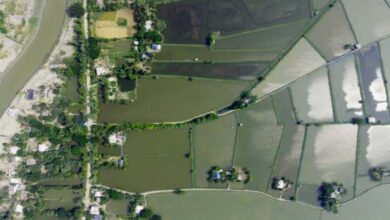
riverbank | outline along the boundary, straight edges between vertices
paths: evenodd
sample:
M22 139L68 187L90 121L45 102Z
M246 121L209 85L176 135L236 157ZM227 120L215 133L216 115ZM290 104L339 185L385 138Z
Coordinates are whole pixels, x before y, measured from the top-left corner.
M28 48L36 35L39 25L45 0L16 0L18 1L10 0L0 1L0 10L4 12L6 16L6 23L7 33L0 34L0 80L4 75L8 67L9 67L21 57L26 48Z
M16 189L14 182L17 168L26 158L21 158L11 153L7 144L11 142L12 137L16 134L21 132L23 127L18 120L19 116L33 115L37 115L43 112L38 112L34 106L44 103L48 104L52 102L55 96L53 91L65 82L50 68L59 64L66 57L73 55L73 46L69 44L73 39L74 34L73 31L73 20L70 21L64 28L58 44L54 49L47 61L40 70L36 72L19 93L13 100L11 104L0 118L0 171L4 172L5 176L0 179L0 190L13 189L19 192L17 199L17 201L26 199L25 187L22 181ZM0 204L0 210L9 210L13 201L11 201ZM33 97L30 96L31 92L28 91L34 91ZM12 196L11 191L9 191L9 196Z

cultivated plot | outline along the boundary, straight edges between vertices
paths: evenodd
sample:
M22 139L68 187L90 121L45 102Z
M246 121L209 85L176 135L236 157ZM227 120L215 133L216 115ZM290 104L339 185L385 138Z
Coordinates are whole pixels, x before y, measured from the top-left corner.
M303 37L292 49L276 66L269 74L252 92L252 93L260 98L265 96L273 92L286 86L296 80L302 77L320 67L326 64L326 62L310 44Z
M309 21L309 19L305 19L297 22L280 25L268 28L261 29L252 31L239 33L218 38L212 49L219 50L258 50L279 51L285 48L295 39L302 33L305 26Z
M304 0L268 0L264 1L250 0L184 0L182 1L160 5L158 9L158 17L166 22L167 28L164 35L168 43L205 43L209 33L215 31L219 31L222 36L234 33L272 26L308 18L311 16L311 9L308 1Z
M305 130L306 130L304 126L287 125L284 131L281 142L280 147L276 161L273 169L272 178L280 178L284 177L293 182L292 187L281 194L280 191L272 190L272 183L270 183L268 193L269 194L276 197L281 197L285 199L289 199L295 195L296 184L298 183L298 175L302 152L303 142L304 144Z
M209 169L214 166L218 166L225 169L232 166L234 149L236 140L237 128L238 123L235 114L230 114L211 122L197 126L193 129L192 146L194 149L194 157L195 165L194 169L195 177L195 188L203 188L212 187L210 188L221 187L226 188L228 184L211 184L207 181Z
M274 102L275 111L278 121L279 124L290 125L294 125L296 124L295 111L292 101L291 93L289 89L285 89L281 91L272 96L273 104Z
M388 25L390 22L390 10L388 6L384 0L342 0L342 2L344 5L349 19L356 34L358 42L364 45L378 40L389 35L390 33L390 26Z
M387 89L387 95L389 98L390 94L390 84L388 83L390 79L390 38L389 38L380 42L379 44L382 60L382 62L384 74L383 74L385 82L385 85Z
M298 190L298 200L317 205L318 188L323 181L330 182L336 181L341 183L347 188L347 194L343 200L353 198L353 193L355 178L355 168L357 141L357 137L358 127L350 124L336 124L338 125L310 126L308 127L306 136L301 168L299 176L299 182L300 186Z
M327 68L323 68L318 71L302 80L295 83L290 87L292 92L293 102L295 108L297 113L297 119L304 123L330 122L334 121L333 107L329 84L328 73Z
M360 86L359 88L358 75L355 63L355 57L351 55L333 64L329 68L329 74L331 85L331 90L334 103L335 120L339 122L351 122L351 120L358 118L365 118L364 114Z
M135 24L133 17L133 11L130 9L122 9L112 12L104 12L98 15L94 25L95 36L98 38L110 39L123 38L131 36L136 32L136 29L134 28ZM119 23L120 20L125 21L121 26Z
M63 208L67 210L68 210L72 209L75 205L73 201L75 198L77 194L73 192L73 190L65 188L61 189L58 189L54 188L48 190L43 193L43 200L45 205L44 205L46 209L52 209Z
M377 185L378 185L378 182L374 182L369 178L368 174L369 168L381 167L390 168L390 136L388 135L390 131L390 126L386 125L382 126L361 126L359 130L359 147L357 172L356 189L356 196ZM390 180L387 176L384 180L385 183L390 183Z
M188 129L183 128L181 129L173 129L152 131L136 132L129 132L126 137L127 141L123 147L124 153L127 163L125 169L115 168L101 168L98 172L98 182L107 186L133 192L140 192L156 190L182 188L187 188L191 187L191 176L190 169L191 160L185 156L190 152Z
M266 51L246 50L248 51L240 50L210 50L209 47L200 45L196 46L186 45L163 45L163 48L161 52L157 54L155 62L187 62L194 61L198 62L203 61L203 62L226 63L251 62L255 61L260 62L266 62L275 59L279 51L275 50Z
M249 192L243 192L215 191L209 190L207 191L189 191L182 195L178 196L171 193L163 193L148 195L147 200L148 205L155 211L163 216L167 219L174 220L183 220L215 219L234 220L239 219L254 220L265 219L280 220L293 219L308 220L319 219L320 211L307 206L303 206L297 203L287 201L283 202L260 194Z
M329 6L329 5L331 1L332 0L311 0L312 2L313 8L316 10L321 10L328 6Z
M337 3L324 15L310 31L306 36L310 42L312 42L322 55L329 61L334 59L350 51L350 48L346 47L346 45L354 45L356 42L353 35L352 31L345 14L343 9L340 3Z
M325 212L322 213L321 220L344 220L351 219L356 220L379 219L388 219L388 205L390 201L389 196L390 190L390 186L387 185L385 186L378 187L369 191L360 197L355 199L348 203L343 205L339 208L339 212L336 214Z
M360 51L358 55L359 62L360 78L361 82L364 101L364 106L368 117L372 118L372 121L379 122L377 123L390 121L390 117L388 107L388 103L386 90L383 78L381 58L379 50L376 43Z
M283 130L283 126L278 125L276 116L273 107L271 97L242 111L238 112L239 123L243 123L241 127L239 127L238 136L234 165L240 167L246 167L250 170L251 176L251 182L245 185L245 189L249 189L261 191L266 191L270 180L273 166L275 160Z
M159 77L157 80L150 77L143 77L138 80L139 82L137 89L137 98L135 102L125 105L100 103L100 107L99 122L116 122L131 121L144 122L183 121L211 111L225 107L231 104L250 83L246 81L238 81L194 79L190 82L187 78L169 77Z
M204 63L184 63L154 62L152 65L152 74L163 75L179 75L191 77L195 77L214 78L221 79L244 80L254 80L258 79L261 75L262 71L267 67L268 63L255 62L251 63L229 63L219 64L214 63L210 64Z

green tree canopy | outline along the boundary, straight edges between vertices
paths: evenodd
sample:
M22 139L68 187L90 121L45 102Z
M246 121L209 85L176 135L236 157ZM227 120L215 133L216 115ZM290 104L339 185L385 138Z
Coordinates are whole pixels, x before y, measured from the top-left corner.
M78 2L73 4L67 9L68 16L74 18L80 18L84 15L85 11L81 3Z

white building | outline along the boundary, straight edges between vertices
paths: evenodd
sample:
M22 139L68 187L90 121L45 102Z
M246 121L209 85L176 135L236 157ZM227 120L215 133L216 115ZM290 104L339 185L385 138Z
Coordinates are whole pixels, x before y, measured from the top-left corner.
M96 71L96 75L99 76L103 76L109 74L109 70L103 67L98 67L94 70Z
M126 139L126 137L123 133L119 132L118 133L114 133L109 136L109 143L112 144L123 145Z
M49 150L49 146L45 144L41 143L43 144L39 144L38 147L38 151L41 152L45 152Z
M90 209L90 214L93 215L100 215L100 211L98 206L91 206Z
M145 23L145 26L144 26L146 30L146 31L150 31L153 30L153 22L151 20L147 20Z
M20 214L24 213L23 212L23 206L19 204L16 204L16 205L14 209L15 213Z
M20 148L16 146L11 146L9 150L10 152L10 154L15 155L16 155Z

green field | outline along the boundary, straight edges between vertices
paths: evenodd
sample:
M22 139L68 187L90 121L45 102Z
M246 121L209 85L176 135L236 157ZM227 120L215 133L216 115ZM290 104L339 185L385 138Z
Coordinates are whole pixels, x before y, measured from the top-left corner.
M54 209L61 208L68 209L68 210L74 207L74 197L75 199L74 192L70 189L65 189L49 189L48 191L44 192L43 197L45 204L45 208L48 209Z
M239 123L242 123L243 127L239 127L236 153L234 160L234 166L246 167L250 170L251 176L251 182L245 186L245 189L257 190L260 191L266 191L270 180L274 162L278 149L283 130L283 126L278 125L276 116L272 104L272 100L269 98L242 111L238 112Z
M352 45L356 43L356 41L353 35L351 28L340 3L336 3L334 7L329 10L311 30L306 36L309 41L312 42L322 55L329 61L346 53L350 51L350 49L344 49L344 45L350 44Z
M213 166L219 166L223 168L228 168L232 166L233 154L235 145L237 128L237 120L235 114L230 114L217 120L195 127L192 138L193 142L195 163L195 188L218 187L228 187L224 184L210 184L207 180L208 176L207 171Z
M191 176L190 169L192 161L184 156L190 152L188 128L181 129L176 129L136 132L131 132L127 134L126 143L123 147L124 155L128 159L128 164L124 170L116 168L101 168L98 173L98 182L104 185L132 192L140 192L165 189L186 188L191 187Z
M318 188L323 181L332 182L334 181L342 183L347 189L347 195L343 198L344 200L351 199L354 194L355 173L356 159L357 137L358 128L356 125L344 124L337 125L309 126L308 128L305 141L302 163L299 175L299 184L301 185L298 191L298 200L310 203L317 204L317 192Z
M101 103L100 107L99 122L118 122L129 121L146 122L181 121L225 107L232 103L250 83L245 81L234 81L216 80L194 79L191 81L185 78L171 77L160 77L156 81L150 77L144 77L139 80L139 84L137 88L137 100L133 103L125 105L117 104L107 104Z
M320 211L315 209L292 202L284 202L270 198L259 193L243 192L215 191L210 190L206 191L191 191L187 192L183 195L177 195L170 193L165 193L155 194L147 196L147 203L155 212L161 214L165 220L198 220L202 219L229 220L245 219L246 220L284 220L288 219L311 220L319 219Z
M258 62L266 62L275 59L278 54L278 50L268 50L261 51L250 49L252 50L210 50L210 48L206 46L198 45L163 45L161 53L157 54L155 62L160 62L164 61L168 62L179 61L184 62L193 61L197 60L202 61L211 61L215 63L232 63L257 61Z

